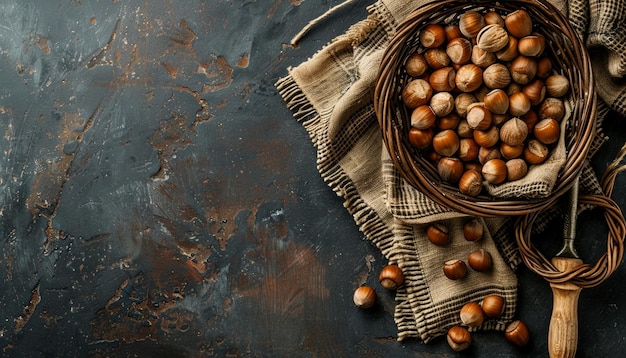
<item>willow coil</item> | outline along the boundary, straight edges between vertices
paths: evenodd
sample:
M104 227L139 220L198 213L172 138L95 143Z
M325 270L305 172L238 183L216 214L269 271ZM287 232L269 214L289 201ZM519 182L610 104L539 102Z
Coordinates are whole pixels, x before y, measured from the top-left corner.
M551 205L571 187L581 170L595 133L596 97L590 60L586 48L566 18L546 0L524 0L500 2L496 1L477 0L473 1L437 1L426 5L412 12L398 28L383 56L374 93L374 106L382 131L383 140L397 169L407 182L437 203L447 208L475 216L517 216L539 211ZM418 150L412 147L408 139L410 125L410 111L403 105L401 95L403 87L410 78L404 67L406 59L420 47L419 34L423 27L431 23L448 23L457 21L460 14L472 10L484 13L490 9L505 15L521 8L525 9L531 16L536 26L535 30L547 38L546 53L558 70L569 79L571 86L569 95L574 105L566 130L566 141L567 159L550 194L547 198L533 199L522 198L500 199L485 195L473 197L461 194L457 187L446 183L440 178L434 165Z

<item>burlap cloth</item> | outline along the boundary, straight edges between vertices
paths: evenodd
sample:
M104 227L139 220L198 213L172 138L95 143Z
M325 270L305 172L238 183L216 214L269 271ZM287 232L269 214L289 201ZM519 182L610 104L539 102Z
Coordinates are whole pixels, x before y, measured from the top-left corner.
M481 219L489 230L480 242L468 242L462 238L462 224L471 218L437 205L405 182L394 167L384 146L372 103L372 95L381 57L397 26L410 12L429 1L421 0L380 0L368 7L369 17L351 26L343 35L332 40L309 59L297 67L288 69L288 74L276 83L276 87L296 119L303 124L317 150L317 165L322 178L344 200L344 206L353 216L358 227L391 263L399 265L405 273L406 281L396 292L395 320L398 340L416 336L426 342L446 332L451 325L459 323L459 309L468 301L479 301L486 295L495 293L504 296L507 302L505 311L500 319L487 320L478 330L501 330L515 317L517 302L517 281L515 269L521 262L512 232L512 221L502 218ZM626 55L625 0L553 0L554 4L566 15L589 47L593 59L598 93L601 99L598 122L602 121L609 108L626 115L626 93L624 79L626 72ZM481 247L493 254L494 269L486 274L468 270L468 277L459 281L452 281L443 276L442 263L453 258L466 260L468 252ZM442 221L448 225L453 239L447 247L437 247L429 243L424 233L427 223ZM581 179L582 192L599 192L599 187L593 170L586 164ZM594 153L605 139L599 130L590 155Z

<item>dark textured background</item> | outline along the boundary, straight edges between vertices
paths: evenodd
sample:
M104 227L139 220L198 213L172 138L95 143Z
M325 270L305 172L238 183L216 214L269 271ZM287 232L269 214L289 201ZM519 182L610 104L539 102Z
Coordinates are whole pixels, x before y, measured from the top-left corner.
M393 294L379 290L381 300L374 309L365 312L352 306L352 291L362 283L377 285L377 274L386 261L360 233L336 196L322 181L315 167L315 152L304 129L291 116L272 86L288 67L299 64L352 23L364 18L370 1L356 1L313 30L295 50L286 44L307 22L340 2L323 0L203 1L68 1L3 0L0 4L0 355L22 357L102 356L181 357L222 356L286 357L363 356L367 357L414 356L438 357L454 355L443 338L426 345L418 341L396 342ZM617 357L626 346L625 268L620 268L609 281L580 295L580 357ZM525 350L514 348L497 332L475 333L473 347L461 356L501 357L546 355L546 334L552 302L547 282L521 268L519 317L528 322L533 340ZM586 262L593 262L604 252L606 239L600 212L583 215L577 245ZM605 125L611 139L593 163L602 171L624 141L623 120L612 114ZM560 230L557 225L536 242L549 255L560 245ZM619 178L616 198L624 206L624 178Z

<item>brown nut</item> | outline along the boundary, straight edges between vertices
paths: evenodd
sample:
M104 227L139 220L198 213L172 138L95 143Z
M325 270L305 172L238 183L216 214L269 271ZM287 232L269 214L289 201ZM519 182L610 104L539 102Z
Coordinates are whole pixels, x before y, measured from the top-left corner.
M483 164L482 170L482 174L485 179L489 182L493 184L499 184L504 182L507 178L507 172L506 163L501 159L492 159Z
M473 138L461 138L460 141L458 154L458 158L464 161L472 161L477 159L478 157L480 147Z
M483 73L483 81L486 86L491 89L500 88L504 88L508 86L511 81L511 74L508 68L504 64L500 63L494 63L486 68Z
M489 11L483 15L485 23L488 24L498 24L502 26L504 26L504 20L502 16L498 13L495 11Z
M466 118L469 125L472 129L481 130L486 130L490 128L492 124L492 113L488 110L483 102L478 102L468 106L467 111Z
M478 160L481 165L481 174L482 172L482 165L483 165L488 161L492 159L501 159L501 154L498 148L496 147L482 147L479 149L479 153Z
M552 74L553 66L551 61L550 58L546 57L540 57L537 61L537 73L536 75L538 78L545 79L550 75Z
M530 110L532 106L529 98L522 92L514 92L509 97L509 113L513 116L519 117L525 114Z
M433 95L430 100L430 107L437 117L441 117L445 116L449 114L453 111L454 107L455 100L451 93L447 92L438 92Z
M453 39L447 43L446 48L446 53L450 59L452 63L457 64L463 64L468 63L470 59L472 54L472 45L470 41L462 37Z
M551 118L547 118L538 122L535 126L533 132L536 139L545 144L550 144L554 143L558 141L560 137L560 126L557 120Z
M434 136L434 132L432 128L418 129L413 127L409 129L408 138L411 145L418 149L426 149L432 145L432 140Z
M462 34L457 24L451 24L446 26L445 25L444 29L446 36L446 41L451 41L451 40L462 36Z
M440 69L446 67L450 65L450 59L443 48L433 48L425 51L424 56L430 68L434 70Z
M404 275L402 269L396 265L387 265L383 267L379 275L379 281L384 288L390 290L395 290L404 283Z
M526 324L523 321L517 320L510 323L506 328L504 335L506 340L511 343L519 347L523 347L528 343L530 336L528 328Z
M485 317L481 307L477 302L469 302L462 307L460 311L460 317L462 324L471 327L476 327L480 326L483 322Z
M402 94L401 94L404 105L412 109L417 107L428 103L433 93L433 90L430 84L426 81L422 79L414 79L407 83L407 84L403 89Z
M362 308L366 309L367 308L371 308L376 302L377 296L375 291L372 287L368 286L361 286L356 289L353 295L353 301L356 306Z
M414 109L411 114L411 127L419 129L425 129L433 127L436 121L436 116L434 112L430 106L425 104L426 105L421 105Z
M500 131L500 137L501 141L511 146L517 146L523 144L527 137L528 133L528 128L526 124L522 120L517 117L513 117L507 121L501 126Z
M539 119L537 112L532 109L527 112L527 113L519 117L521 119L525 122L528 128L529 132L529 133L533 131L534 127L538 121Z
M453 259L445 262L443 269L445 276L452 280L458 280L464 278L467 272L467 268L465 262L457 259Z
M427 48L434 48L442 45L446 40L446 36L445 31L443 26L438 24L428 24L420 31L419 36L420 43Z
M474 94L470 93L463 92L458 94L455 98L455 110L458 115L462 117L466 117L469 106L473 104L479 102Z
M517 38L509 35L508 42L506 46L500 50L496 52L496 57L500 60L506 62L511 61L519 55L518 50L518 42Z
M524 144L521 144L513 146L506 144L508 143L501 142L500 145L500 152L503 159L509 160L513 159L518 158L523 154L524 146Z
M461 118L460 117L457 113L453 112L438 118L437 117L436 124L437 129L441 130L452 129L456 129L458 126L459 122Z
M433 139L433 149L439 154L443 156L451 156L456 153L459 147L459 140L458 136L455 131L450 129L441 131L436 134Z
M521 91L530 99L531 105L536 106L544 100L546 93L546 88L544 82L538 78L523 86Z
M447 341L449 345L454 351L459 352L469 348L472 342L471 335L467 329L463 327L459 326L453 326L448 330L447 337Z
M508 110L509 106L509 97L505 91L501 89L496 88L487 93L483 99L484 104L485 108L489 110L492 114L506 114Z
M506 30L512 35L518 38L522 38L523 37L531 34L533 29L533 22L531 17L529 13L523 9L519 9L510 13L505 17L504 21Z
M537 62L536 58L532 57L524 56L520 55L514 59L511 63L510 68L511 78L516 82L523 85L527 84L535 78L537 71Z
M474 161L470 162L464 162L464 170L466 171L473 170L479 172L477 173L481 173L482 169L482 164L481 164L477 162Z
M520 55L535 57L537 57L541 55L545 49L546 44L546 40L544 36L540 34L536 33L520 38L518 42L518 51Z
M422 76L428 69L428 64L425 59L423 55L419 53L413 53L407 60L405 67L408 75L415 78Z
M469 63L464 65L463 65L456 71L455 84L458 89L463 92L472 92L479 88L482 84L483 80L483 70L478 66L474 64Z
M485 130L474 130L473 137L477 144L478 144L482 147L490 148L494 146L498 143L499 139L499 131L497 127L492 126ZM480 157L480 150L479 155Z
M527 164L524 159L519 158L515 158L510 160L506 162L507 172L507 181L513 181L518 180L522 178L527 174L528 170Z
M540 142L536 139L530 139L525 146L523 156L527 163L531 165L535 165L540 164L546 161L549 154L549 150L546 145Z
M551 97L561 97L568 93L569 87L569 81L567 77L559 74L549 75L545 80L547 95Z
M450 184L456 184L460 179L463 173L463 162L459 159L455 157L450 157L444 156L438 161L437 165L437 169L438 173L443 181Z
M465 223L463 227L463 232L464 236L467 241L476 241L480 240L483 236L484 232L484 228L482 222L477 219L472 219Z
M541 104L538 113L540 119L552 118L560 122L564 118L565 112L565 106L563 100L559 98L547 97Z
M437 92L449 92L455 89L455 85L456 71L451 67L444 67L434 71L429 77L429 83L433 90Z
M472 252L468 256L468 265L476 271L483 272L488 271L492 266L492 258L489 252L481 248Z
M448 229L444 224L436 222L437 223L432 223L427 226L426 231L426 235L429 241L434 244L438 246L445 246L449 241L449 233Z
M479 195L482 190L482 177L479 171L473 170L466 170L463 174L459 181L458 187L460 192L465 195L474 196Z
M476 40L477 46L485 51L491 52L495 52L500 50L507 46L509 36L507 32L504 27L498 24L488 24L481 29L477 35Z
M464 36L468 38L472 38L476 37L478 33L485 25L485 21L483 16L479 12L475 11L468 11L461 14L459 20L459 28L461 32Z
M473 132L474 130L470 127L465 118L462 118L459 122L459 123L456 129L457 135L461 138L473 138Z
M486 317L493 318L497 318L501 316L504 311L505 305L505 301L503 297L499 295L492 294L485 297L482 301L481 305L484 313Z
M497 61L497 58L495 53L482 50L477 45L473 45L471 52L470 61L481 68L485 68L491 65Z

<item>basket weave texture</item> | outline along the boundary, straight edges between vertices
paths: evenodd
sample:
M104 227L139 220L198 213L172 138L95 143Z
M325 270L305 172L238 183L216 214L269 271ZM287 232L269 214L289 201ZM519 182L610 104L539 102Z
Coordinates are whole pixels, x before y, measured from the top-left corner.
M383 56L374 95L374 106L382 131L383 140L397 169L406 181L437 203L449 209L476 216L517 216L539 211L551 205L570 188L581 171L595 133L596 99L591 63L585 46L566 18L555 7L545 0L524 0L503 2L479 0L475 1L436 1L420 8L410 14L398 28ZM484 13L493 9L503 15L524 8L532 17L536 32L541 33L546 39L546 54L551 60L555 70L569 78L570 90L566 99L574 104L565 129L566 160L548 197L529 199L523 196L503 199L484 195L473 197L461 194L456 186L445 183L440 178L434 165L418 150L409 143L408 135L411 111L404 106L401 96L402 89L410 79L404 68L406 60L413 53L420 50L419 34L421 29L428 24L435 23L445 24L456 23L462 13L472 10Z

